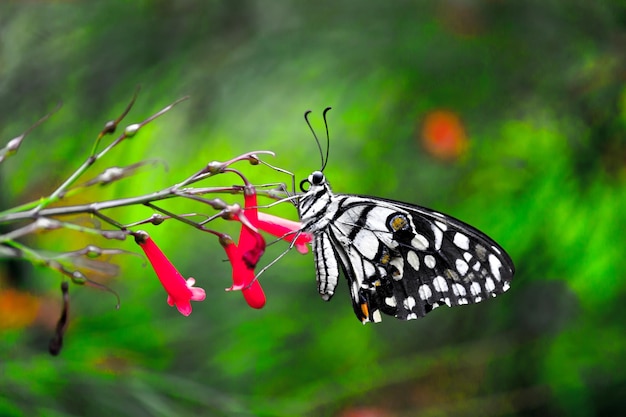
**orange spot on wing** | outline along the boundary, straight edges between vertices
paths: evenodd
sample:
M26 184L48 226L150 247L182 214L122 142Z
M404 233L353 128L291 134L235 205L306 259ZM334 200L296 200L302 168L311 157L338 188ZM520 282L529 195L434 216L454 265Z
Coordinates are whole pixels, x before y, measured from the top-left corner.
M363 314L363 319L361 320L369 318L369 311L368 306L366 303L362 303L361 306L361 310Z

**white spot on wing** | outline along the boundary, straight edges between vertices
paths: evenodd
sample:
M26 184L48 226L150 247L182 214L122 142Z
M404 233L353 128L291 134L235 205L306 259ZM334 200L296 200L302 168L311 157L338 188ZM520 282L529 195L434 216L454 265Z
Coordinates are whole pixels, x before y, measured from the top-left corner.
M417 319L418 317L416 313L411 313L407 315L406 319L409 320Z
M427 267L432 269L433 268L435 267L436 261L435 263L435 258L431 255L426 255L424 258L424 262Z
M436 250L440 250L441 248L442 243L443 239L443 234L442 230L437 227L436 225L432 225L432 229L434 234L435 242L434 241L434 246Z
M446 231L447 229L447 225L441 222L437 221L435 221L435 225L440 229L443 231Z
M495 285L493 279L492 280L489 276L485 281L485 288L487 292L491 292L495 290Z
M467 252L466 251L463 255L464 259L468 262L473 258L473 255L471 253Z
M420 266L419 258L417 255L414 251L409 251L407 254L407 260L409 264L414 270L418 271Z
M473 282L470 287L470 292L472 296L478 296L482 291L479 283L475 282Z
M390 306L391 307L395 307L397 306L397 302L395 296L390 296L392 297L386 297L385 300L386 305Z
M415 297L409 296L403 301L403 305L407 310L412 311L412 309L416 306L416 302L414 298Z
M455 263L456 268L459 273L463 276L467 273L469 269L469 265L464 261L461 259L457 259Z
M433 283L434 289L439 292L447 292L448 290L448 286L446 281L443 277L439 276L438 276L434 278Z
M474 302L476 303L480 303L478 302L482 301L482 297L478 296L476 298L475 296Z
M450 298L447 297L443 300L448 307L451 307L451 302Z
M426 300L430 298L432 296L432 292L429 286L425 284L424 284L419 287L418 292L419 295L422 300Z
M494 255L489 255L488 259L489 261L490 267L492 274L496 279L497 281L501 281L500 268L502 265L501 261Z
M452 286L453 293L458 297L459 296L465 296L466 294L466 290L461 284L453 283Z
M468 237L463 234L459 232L457 232L454 237L453 239L453 243L458 247L462 249L467 250L469 249L469 241Z
M503 285L502 290L504 291L508 291L506 290L510 289L510 284L507 282L506 281Z
M376 310L372 312L372 317L374 322L377 323L382 321L382 319L381 315L380 310Z
M417 233L413 239L411 241L411 246L416 249L419 250L426 250L428 247L429 242L428 241L425 236L421 235L422 234Z
M457 301L459 305L464 305L469 304L467 299L465 298L459 298Z

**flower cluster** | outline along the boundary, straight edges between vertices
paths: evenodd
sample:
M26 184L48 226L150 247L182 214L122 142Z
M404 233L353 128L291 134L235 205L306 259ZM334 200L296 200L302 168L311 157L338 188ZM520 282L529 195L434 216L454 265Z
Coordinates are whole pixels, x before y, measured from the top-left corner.
M230 219L241 223L241 228L238 244L229 235L213 231L209 231L218 236L220 242L232 267L232 285L226 291L241 291L246 301L250 307L258 309L262 308L266 302L265 294L255 274L255 269L265 250L266 243L259 230L291 243L301 253L307 253L311 237L308 233L301 232L301 223L268 214L258 212L257 193L253 186L247 185L244 189L244 207L237 212L231 213ZM176 306L181 314L188 316L192 310L190 301L203 301L206 295L204 290L200 288L194 288L195 280L191 278L185 280L145 231L133 232L135 240L143 250L156 273L168 296L167 302L171 306Z

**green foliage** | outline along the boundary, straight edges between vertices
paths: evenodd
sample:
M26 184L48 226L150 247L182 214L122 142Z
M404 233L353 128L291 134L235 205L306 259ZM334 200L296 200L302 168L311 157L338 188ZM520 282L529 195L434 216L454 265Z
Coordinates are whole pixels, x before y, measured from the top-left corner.
M240 416L338 415L355 407L375 407L402 415L623 415L624 328L626 197L626 92L621 40L626 10L620 2L392 2L190 2L4 2L0 7L0 139L9 141L62 100L64 108L27 137L18 153L0 166L0 203L8 207L44 196L83 161L103 123L119 114L138 83L143 90L127 121L133 123L187 93L193 97L113 151L93 172L143 159L165 159L168 169L156 167L94 192L102 199L154 191L214 160L226 160L242 152L259 149L275 150L273 164L295 172L297 181L320 166L316 148L301 115L312 108L314 127L322 137L321 110L329 105L331 145L327 177L337 192L370 194L432 207L463 219L490 234L508 250L518 272L509 293L482 305L437 310L424 320L363 326L355 320L344 283L329 304L317 296L312 257L291 252L261 277L269 302L262 311L248 309L239 293L223 293L230 280L230 268L216 239L179 224L164 224L149 231L184 275L195 277L208 294L187 319L165 305L166 296L152 271L135 258L115 257L123 273L108 285L120 291L123 306L116 312L114 297L91 288L71 286L71 320L62 354L54 359L45 352L58 311L58 275L7 262L0 278L0 292L13 287L40 298L39 317L25 327L0 330L0 415L95 416L235 415ZM425 113L445 108L460 116L468 135L469 151L457 161L441 161L424 151L419 130ZM91 236L42 236L36 240L56 250L82 248ZM261 166L242 167L253 183L290 182L288 177ZM147 207L120 211L127 222L150 215ZM280 254L286 246L281 242L269 247L262 263ZM296 219L296 211L286 204L269 212ZM192 203L172 203L171 208L196 211ZM235 226L222 221L217 228L236 234ZM217 179L229 186L240 181L234 176ZM138 251L130 240L123 249Z

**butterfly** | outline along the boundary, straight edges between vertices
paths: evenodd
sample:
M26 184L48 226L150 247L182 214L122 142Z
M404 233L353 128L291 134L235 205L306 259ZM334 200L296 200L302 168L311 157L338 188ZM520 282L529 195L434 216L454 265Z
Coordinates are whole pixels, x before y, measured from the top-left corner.
M324 300L329 301L336 290L341 270L348 281L354 312L362 323L382 321L382 313L403 320L418 319L441 305L453 306L477 303L508 291L515 270L512 260L503 248L479 230L455 218L424 207L377 197L333 193L323 172L328 156L328 145L325 159L322 154L322 167L300 183L302 193L298 199L298 210L303 232L313 235L312 244L319 293ZM305 115L305 119L315 137L321 152L321 147L308 119L309 110ZM326 120L327 107L323 114L328 140L328 127Z

